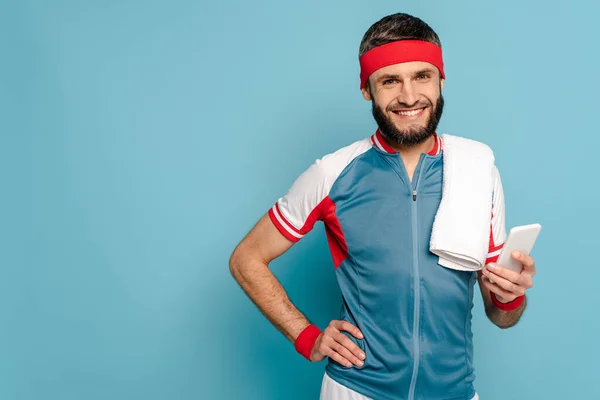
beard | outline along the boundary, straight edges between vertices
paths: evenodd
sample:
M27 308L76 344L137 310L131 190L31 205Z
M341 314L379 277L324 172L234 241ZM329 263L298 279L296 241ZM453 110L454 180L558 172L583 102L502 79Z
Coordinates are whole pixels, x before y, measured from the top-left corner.
M444 100L441 93L425 125L426 126L412 126L402 130L398 129L390 118L379 105L372 99L372 110L373 116L377 123L381 133L390 143L402 146L411 147L422 143L435 133L443 112ZM390 112L395 109L400 107L409 108L405 103L396 103L387 107L386 111ZM424 107L433 105L429 100L427 103L419 103L417 107Z

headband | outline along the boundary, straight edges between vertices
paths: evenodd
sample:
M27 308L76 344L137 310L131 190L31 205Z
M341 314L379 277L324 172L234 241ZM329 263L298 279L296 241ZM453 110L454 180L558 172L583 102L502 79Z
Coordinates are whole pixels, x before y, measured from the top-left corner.
M374 48L365 53L360 59L360 63L361 71L360 75L361 81L361 90L366 84L367 80L371 74L380 69L387 66L406 62L417 61L427 62L437 67L440 72L442 80L445 78L443 67L442 51L440 47L433 43L417 40L401 40L388 43Z

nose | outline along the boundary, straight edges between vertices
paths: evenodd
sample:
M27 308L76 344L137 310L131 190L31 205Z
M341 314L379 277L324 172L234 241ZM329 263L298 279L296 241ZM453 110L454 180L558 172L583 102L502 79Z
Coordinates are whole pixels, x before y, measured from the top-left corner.
M417 101L417 95L414 87L410 81L403 83L400 87L400 91L397 98L400 104L404 104L408 107L413 106Z

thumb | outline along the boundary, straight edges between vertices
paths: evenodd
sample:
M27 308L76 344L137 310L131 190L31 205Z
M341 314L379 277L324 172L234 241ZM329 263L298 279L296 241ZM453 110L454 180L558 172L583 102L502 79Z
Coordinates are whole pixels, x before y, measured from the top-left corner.
M516 251L512 253L512 257L516 260L523 265L523 270L530 273L535 273L535 264L533 258L530 256L517 251Z

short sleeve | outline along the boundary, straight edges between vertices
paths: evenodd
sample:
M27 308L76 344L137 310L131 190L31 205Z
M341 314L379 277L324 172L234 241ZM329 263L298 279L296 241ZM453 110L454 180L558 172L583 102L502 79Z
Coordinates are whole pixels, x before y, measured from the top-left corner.
M506 239L505 208L504 194L500 175L498 170L495 165L492 172L493 176L492 215L491 216L490 232L489 247L486 263L496 262Z
M342 172L354 159L372 148L372 142L368 138L355 142L317 160L303 173L296 179L284 197L278 199L273 207L269 210L268 214L271 220L280 232L289 240L296 242L311 231L316 221L323 220L329 228L337 232L340 228L331 224L335 213L335 205L329 195L334 184Z
M322 219L323 210L323 206L327 201L329 189L331 185L327 178L321 160L318 160L297 178L285 196L278 199L274 206L268 212L270 219L281 233L292 242L296 242L309 232L311 231L316 221Z

